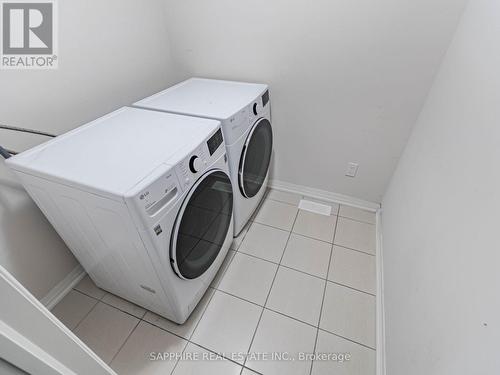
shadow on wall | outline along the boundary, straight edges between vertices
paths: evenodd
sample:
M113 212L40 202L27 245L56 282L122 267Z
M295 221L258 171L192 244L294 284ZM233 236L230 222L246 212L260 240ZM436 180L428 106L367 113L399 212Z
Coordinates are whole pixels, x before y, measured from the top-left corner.
M48 221L20 184L16 183L1 160L0 173L0 264L6 268L36 297L41 299L77 265L77 261Z

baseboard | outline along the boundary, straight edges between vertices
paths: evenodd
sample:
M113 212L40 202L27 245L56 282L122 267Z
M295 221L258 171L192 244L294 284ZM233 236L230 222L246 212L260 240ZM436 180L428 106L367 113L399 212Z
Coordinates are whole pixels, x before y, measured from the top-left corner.
M384 298L383 258L382 233L382 221L381 219L382 209L378 209L376 215L376 275L377 273L376 315L376 360L377 365L376 372L377 375L386 375L385 341L385 321Z
M323 190L276 180L269 180L268 186L275 189L308 196L314 198L338 203L356 207L375 212L380 208L380 204L342 194L327 191Z
M47 309L51 310L60 300L65 297L77 283L84 277L86 273L82 266L79 264L62 280L44 297L40 301Z

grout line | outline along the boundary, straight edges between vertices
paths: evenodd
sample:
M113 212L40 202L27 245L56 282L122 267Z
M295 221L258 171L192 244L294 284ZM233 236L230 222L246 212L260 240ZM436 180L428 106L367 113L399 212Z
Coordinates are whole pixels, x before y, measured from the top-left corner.
M261 312L260 316L255 329L249 346L247 352L250 352L250 350L252 346L258 329L267 303L273 287L279 268L279 264L277 268L276 270L269 290L267 294L266 299L264 303L264 307ZM298 216L299 210L297 210L291 229L289 232L287 240L285 246L285 250L287 246L292 233L291 230L292 230L294 226ZM283 258L285 252L284 250L280 258L280 259L279 263L280 265ZM246 357L243 365L246 365L247 359ZM240 373L241 374L242 370Z
M272 261L268 259L262 258L252 254L250 254L244 251L239 250L238 253L245 255L249 257L255 258L275 265L279 265L279 263ZM284 248L283 251L284 253Z
M71 331L73 332L77 331L76 330L80 325L89 315L92 311L93 311L100 301L92 297L88 296L88 297L93 298L96 302L92 307L81 319L78 323ZM87 296L86 294L76 290L77 289L72 289L74 290L86 296Z
M181 360L182 359L178 358L175 363L174 366L169 374L172 375L177 367L179 363ZM190 341L185 339L184 339L186 342L183 348L181 354L181 358L185 352L185 351L187 347L190 343Z
M119 311L138 319L142 319L149 310L145 308L135 304L132 302L124 299L111 293L107 292L106 291L105 297L108 293L114 296L122 299L125 301L141 308L144 310L144 314L140 317L122 309L103 300L104 296L100 299L97 299L87 294L76 289L73 289L76 291L88 297L92 298L98 302L100 302L110 307L112 307Z
M108 302L102 300L98 301L101 302L106 305L114 308L118 310L135 318L142 320L143 318L149 310L141 306L137 305L130 301L124 299L118 296L111 294L113 293L107 293L122 299L127 302L139 307L140 308L144 310L144 312L140 317L131 313L116 306Z
M323 200L303 195L299 194L286 192L278 189L270 189L273 190L283 192L296 195L300 197L299 199L299 203L296 204L273 198L271 198L266 196L266 199L273 200L273 201L282 203L287 204L298 208L301 199L308 200L308 198L311 202L320 203L327 205L328 205L333 208L332 209L332 213L329 215L324 215L327 216L338 216L340 209L340 203L331 201ZM338 206L337 210L333 210L334 206Z
M319 327L315 325L297 318L274 309L269 307L264 306L241 297L222 290L217 289L219 292L230 296L238 299L256 306L273 312L296 321L307 325L313 328L317 328Z
M373 223L369 222L354 218L346 216L341 215L339 214L338 216L344 219L346 219L357 222L374 226L376 226L376 223Z
M243 369L247 369L252 371L258 374L262 374L258 372L257 371L245 366L240 363L236 361L226 357L220 353L206 347L200 344L190 341L188 342L190 343L209 352L210 352L219 356L226 360L235 364L242 368L241 372ZM177 364L179 362L178 360Z
M214 297L216 292L216 289L213 289L212 295L210 297L202 311L199 318L190 335L189 336L188 341L190 341L192 337L203 317L210 303ZM206 290L210 289L210 287ZM192 314L194 311L191 313Z
M374 351L377 349L370 346L359 342L349 338L333 332L327 330L323 328L319 328L319 330L333 335L341 338L351 342L355 344L357 344L368 349L370 349Z
M331 245L333 243L328 241L327 241L316 238L302 234L298 233L293 231L293 227L295 224L295 220L294 223L291 229L289 230L281 228L261 222L255 221L252 222L255 223L265 226L275 229L279 230L293 234L302 236L303 237L326 243ZM297 214L297 216L299 212L303 210L298 210ZM336 215L331 215L334 216Z
M339 286L350 289L354 291L368 295L374 297L376 297L376 294L372 294L372 293L361 290L335 281L330 280L326 280L326 281Z
M239 253L247 256L250 257L264 261L271 264L280 266L281 267L296 271L303 274L319 279L324 280L326 280L326 278L315 275L293 267L271 261L254 255L239 251ZM283 253L284 253L286 249L284 249Z
M230 296L238 299L249 303L253 305L257 306L261 308L264 308L264 306L255 302L252 301L236 295L225 291L220 289L216 289L216 291Z
M140 323L141 323L142 319L138 319L138 321L127 337L119 348L117 352L116 352L108 363L108 365L111 365L112 362L116 357L125 345L126 344L128 340L136 329Z
M241 239L241 240L236 248L237 249L233 249L234 251L238 251L246 237L250 228L253 223L254 222L249 220L240 233L244 232L243 236ZM234 243L234 239L233 237L233 241ZM230 248L231 250L231 247Z
M97 301L98 302L101 300L99 299L98 299L90 295L75 288L73 288L71 289L83 295L93 299Z
M355 251L368 255L376 257L376 254L370 253L368 251L351 248L348 247L343 245L337 244L333 242L326 241L309 236L302 234L294 232L293 231L293 225L291 230L290 231L285 229L279 228L275 226L260 222L256 221L252 222L255 223L275 229L287 232L291 232L292 234L299 235L303 237L311 239L325 243L336 246ZM338 219L339 217L337 216L337 223L335 227L335 233L337 229ZM336 216L337 215L332 215L332 216Z
M269 200L273 200L272 201L281 203L296 207L298 207L298 204L288 202L281 200L276 199L268 197L265 199Z
M312 324L310 323L297 318L286 314L282 312L275 310L269 307L264 307L264 309L275 313L282 316L293 320L300 323L307 325L312 328L316 329L319 327Z
M328 280L325 281L325 282L322 299L320 310L320 316L319 314L318 324L313 350L313 354L317 353L316 352L317 343L319 334L319 328L322 316L324 303L328 281ZM337 231L338 219L338 215L337 218L335 225L335 229L331 247L329 261L327 269L327 279L328 277L332 260L333 252L333 243L335 242L335 238ZM311 361L311 362L309 374L311 375L313 370L314 360ZM340 207L339 210L340 212Z
M183 353L184 354L187 347L189 343L192 343L191 339L198 326L202 319L208 307L214 296L216 291L215 292L215 288L214 291L205 306L200 316L188 339L184 338L183 339L187 341L187 342L183 349L181 353L181 358ZM178 359L171 371L170 374L173 374L177 366L180 361L180 359ZM211 287L209 286L207 289L206 293Z
M228 250L226 257L229 256L230 252L231 251L233 251L235 254L232 255L227 265L223 270L220 268L218 272L223 271L222 272L219 279L216 286L215 284L212 288L216 289L222 281L233 260L238 250ZM216 273L209 286L210 287L212 287L213 282L216 276L217 278L218 274L218 273ZM222 266L225 259L224 259L220 267L223 267Z
M264 226L277 230L288 233L292 232L290 231L292 230L288 230L271 225L263 223L254 220L250 222L252 223L250 224L256 224ZM249 228L250 229L251 225Z
M189 342L189 340L184 337L179 335L179 334L173 332L166 329L165 328L158 325L149 321L142 319L140 320L151 325L163 331L179 338L185 341ZM164 318L167 320L169 319Z
M98 298L87 293L78 289L75 287L71 288L76 291L77 291L82 294L94 299L98 301L100 301L105 297L108 292L104 290L97 287L97 286L95 287L104 292L104 295L102 297Z
M261 305L257 303L244 298L234 294L225 291L223 290L217 289L215 290L219 292L230 296L251 304L256 306L273 312L283 316L294 320L301 323L308 325L313 328L319 328L319 323L316 325L310 323L295 317L287 314L266 306ZM325 280L322 281L330 282L331 281ZM366 292L358 291L367 294ZM368 294L371 296L376 297L370 294ZM323 305L322 303L321 307L321 309ZM319 319L321 317L321 313L320 315Z
M344 246L343 245L333 244L334 246L343 248L349 250L364 254L364 255L368 255L374 257L376 257L376 254L373 254L366 251L360 250L355 249Z
M299 269L289 266L271 261L242 251L237 251L238 253L257 259L264 261L268 263L292 270L321 280L330 282L350 289L373 296L377 296L375 294L355 288L346 284L328 279L328 277L323 277L309 273ZM330 267L328 265L327 276ZM216 286L216 290L224 291L217 288ZM286 247L283 252L285 253ZM333 246L331 250L332 254ZM330 253L330 257L333 255ZM239 298L241 297L235 296ZM226 293L229 294L231 293Z
M267 196L271 190L273 190L294 195L299 196L303 199L310 199L317 202L324 202L325 204L336 205L338 206L338 210L336 212L335 216L340 216L344 218L363 223L374 225L377 223L372 223L358 219L346 216L340 214L340 210L341 206L350 207L354 208L370 213L374 213L374 212L351 204L325 199L317 198L297 193L294 193L276 188L268 187L268 191ZM268 199L273 200L278 202L285 203L290 205L294 205L294 204L280 200L266 197ZM335 215L330 215L333 216Z

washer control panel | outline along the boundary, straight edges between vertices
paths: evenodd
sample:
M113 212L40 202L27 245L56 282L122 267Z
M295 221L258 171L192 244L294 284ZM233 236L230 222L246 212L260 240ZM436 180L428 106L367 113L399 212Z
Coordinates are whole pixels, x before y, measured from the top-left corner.
M141 191L137 198L139 202L140 207L146 212L148 216L153 216L163 208L174 202L180 192L179 189L177 177L174 171L171 169L162 175L146 188Z
M175 168L182 190L185 190L199 178L211 164L211 160L216 160L219 156L225 152L224 139L220 127L215 133L211 135L208 139L195 149L192 153L179 163Z

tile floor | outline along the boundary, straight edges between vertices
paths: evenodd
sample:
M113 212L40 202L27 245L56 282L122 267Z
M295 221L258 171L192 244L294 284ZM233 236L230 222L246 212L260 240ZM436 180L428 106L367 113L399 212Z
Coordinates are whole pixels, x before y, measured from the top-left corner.
M142 308L97 288L87 276L53 309L53 313L119 374L315 374L334 374L367 375L375 374L375 278L375 213L332 203L332 215L326 216L297 209L301 196L271 189L252 220L234 242L219 272L202 300L186 323L180 326ZM330 355L330 359L297 358L297 353L332 353L338 355L337 361ZM281 353L282 360L257 358L262 353ZM174 353L169 357L164 356L151 361L151 353ZM240 353L255 353L246 358ZM348 360L343 357L347 352L350 356Z

